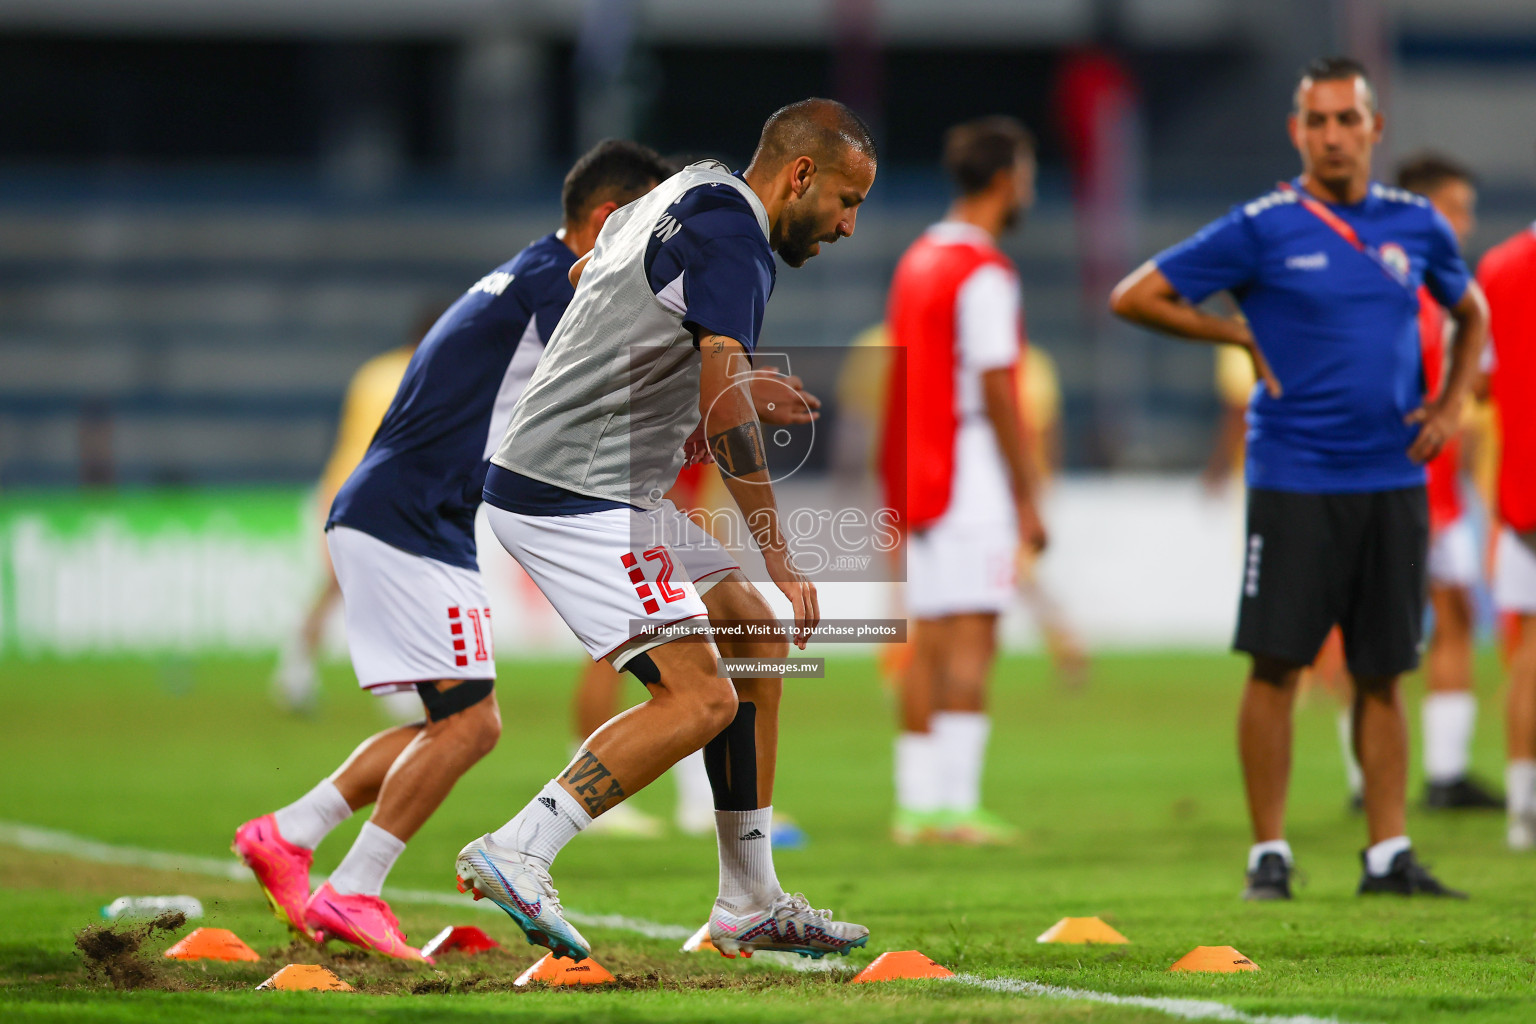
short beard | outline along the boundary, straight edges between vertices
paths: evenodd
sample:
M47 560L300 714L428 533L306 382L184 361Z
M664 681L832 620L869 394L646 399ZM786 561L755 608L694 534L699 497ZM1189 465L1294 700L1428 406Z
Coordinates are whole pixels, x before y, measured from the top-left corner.
M813 256L812 248L819 240L816 234L816 226L810 216L800 217L791 205L785 209L782 224L782 236L776 250L787 265L793 268L799 268Z
M1011 233L1023 227L1027 218L1027 208L1021 204L1011 208L1003 220L1001 227L1004 233Z

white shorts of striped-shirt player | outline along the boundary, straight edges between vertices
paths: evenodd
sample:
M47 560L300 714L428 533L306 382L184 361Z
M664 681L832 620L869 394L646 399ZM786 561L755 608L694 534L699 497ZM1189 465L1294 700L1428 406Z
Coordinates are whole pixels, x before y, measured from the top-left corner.
M338 525L327 532L327 542L343 597L348 645L359 684L374 694L413 688L416 682L450 679L493 679L495 672L490 605L480 573L396 548L366 533Z
M1481 580L1480 561L1477 540L1471 517L1465 514L1432 535L1428 554L1427 569L1429 581L1432 585L1469 588L1473 587Z
M489 522L499 541L518 561L595 661L606 659L619 670L637 654L689 633L707 633L709 624L702 594L739 566L735 557L707 532L666 500L656 508L644 511L625 508L569 515L531 516L487 506Z
M1494 579L1492 588L1494 605L1501 611L1529 615L1536 614L1536 553L1508 527L1502 527L1496 543Z

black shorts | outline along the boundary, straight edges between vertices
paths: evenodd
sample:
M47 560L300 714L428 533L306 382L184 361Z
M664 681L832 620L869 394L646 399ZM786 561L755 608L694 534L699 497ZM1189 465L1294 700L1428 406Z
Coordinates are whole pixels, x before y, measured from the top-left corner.
M1425 613L1429 520L1426 490L1422 487L1352 494L1312 494L1253 489L1248 494L1245 560L1234 649L1299 665L1311 664L1334 624L1341 626L1349 670L1356 676L1393 676L1417 668Z

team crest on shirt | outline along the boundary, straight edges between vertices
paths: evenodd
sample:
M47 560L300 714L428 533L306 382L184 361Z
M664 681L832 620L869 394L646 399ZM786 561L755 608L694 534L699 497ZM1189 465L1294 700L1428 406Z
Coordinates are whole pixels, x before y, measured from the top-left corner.
M1383 243L1378 250L1381 261L1391 272L1401 280L1407 281L1410 273L1410 259L1405 250L1395 242Z

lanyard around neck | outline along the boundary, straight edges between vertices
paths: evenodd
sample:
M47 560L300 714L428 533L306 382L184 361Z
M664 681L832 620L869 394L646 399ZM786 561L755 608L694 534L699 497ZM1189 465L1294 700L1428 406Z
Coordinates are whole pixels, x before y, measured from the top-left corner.
M1402 286L1411 288L1411 284L1406 275L1387 263L1375 247L1366 245L1359 237L1355 229L1320 201L1304 192L1298 190L1288 182L1279 182L1279 191L1294 194L1301 205L1341 237L1357 251L1368 258L1393 280Z

